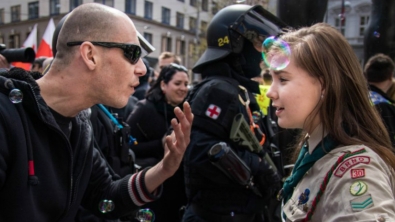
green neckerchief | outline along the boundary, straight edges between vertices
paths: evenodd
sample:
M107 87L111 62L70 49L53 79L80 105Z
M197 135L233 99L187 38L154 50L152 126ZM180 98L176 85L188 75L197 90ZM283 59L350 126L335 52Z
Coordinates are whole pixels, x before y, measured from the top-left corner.
M329 136L327 136L323 139L323 143L320 142L315 148L311 156L308 151L308 147L305 140L303 147L300 152L297 160L294 166L291 176L286 179L283 186L282 196L284 197L284 204L291 198L293 193L294 188L298 184L305 174L314 164L314 163L320 159L337 146L337 144L334 140L329 138Z

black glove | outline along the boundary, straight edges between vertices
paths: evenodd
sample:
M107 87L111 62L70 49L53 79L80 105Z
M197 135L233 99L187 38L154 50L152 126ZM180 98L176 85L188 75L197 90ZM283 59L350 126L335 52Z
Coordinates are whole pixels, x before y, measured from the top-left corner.
M269 198L275 196L281 188L282 184L281 183L281 178L279 174L270 166L265 159L262 159L259 165L259 169L254 177L255 184L257 185L258 189L261 193L263 198Z

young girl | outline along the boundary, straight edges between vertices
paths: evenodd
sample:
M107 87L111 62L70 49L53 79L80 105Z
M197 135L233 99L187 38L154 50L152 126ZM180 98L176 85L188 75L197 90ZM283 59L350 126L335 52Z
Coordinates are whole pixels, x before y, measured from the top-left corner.
M284 204L282 216L285 221L395 221L395 181L394 176L395 156L392 152L389 136L379 116L369 100L367 84L357 58L347 41L337 30L326 24L321 23L309 27L285 33L277 39L272 39L265 55L272 69L273 82L267 94L276 109L279 127L303 130L296 151L296 161L292 174L285 182L281 195ZM287 46L289 54L287 58Z

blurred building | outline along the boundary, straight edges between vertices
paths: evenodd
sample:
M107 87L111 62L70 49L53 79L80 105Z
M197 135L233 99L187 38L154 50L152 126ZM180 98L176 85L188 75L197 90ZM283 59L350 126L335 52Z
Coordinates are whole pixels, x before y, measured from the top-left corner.
M11 0L0 0L0 43L6 44L7 48L17 48L21 47L35 24L38 24L37 37L37 44L39 44L44 32L50 18L54 18L55 26L63 16L82 3L95 2L101 3L118 9L128 14L133 21L137 29L157 50L147 57L151 66L155 67L159 54L164 51L170 51L175 53L182 58L184 65L191 69L205 48L205 42L204 38L207 25L212 17L213 5L211 0L105 0Z
M364 33L368 26L371 9L372 5L371 0L349 0L342 2L342 0L329 0L327 14L325 18L325 22L337 28L346 38L350 44L353 48L360 61L361 65L364 63ZM343 16L341 16L343 7Z
M1 0L0 5L0 43L4 43L9 48L20 48L35 24L38 24L37 40L39 44L49 19L53 18L56 24L63 16L82 3L97 2L116 8L128 14L134 22L137 29L156 49L148 58L151 66L155 67L159 54L164 51L171 51L181 57L185 66L191 69L206 47L206 42L204 38L208 23L216 12L227 5L238 3L245 4L260 4L276 15L277 0L159 0L37 0ZM328 0L328 8L324 21L339 29L344 35L352 46L360 61L363 65L363 44L364 32L368 24L371 8L371 0Z

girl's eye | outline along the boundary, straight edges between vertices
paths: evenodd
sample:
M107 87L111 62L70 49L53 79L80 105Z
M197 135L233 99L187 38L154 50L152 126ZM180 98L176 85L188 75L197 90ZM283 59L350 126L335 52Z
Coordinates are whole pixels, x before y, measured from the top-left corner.
M284 82L288 80L285 79L280 77L280 79L279 77L280 82Z

